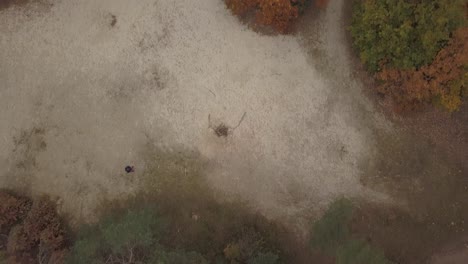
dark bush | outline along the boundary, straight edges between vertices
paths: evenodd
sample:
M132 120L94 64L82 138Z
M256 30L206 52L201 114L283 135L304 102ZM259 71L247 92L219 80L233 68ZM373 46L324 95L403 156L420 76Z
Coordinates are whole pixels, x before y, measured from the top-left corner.
M33 205L27 213L22 222L19 223L10 230L7 243L7 251L10 262L28 263L39 262L45 263L49 262L51 263L55 262L59 263L66 251L66 241L65 236L66 232L61 220L57 214L55 205L48 197L43 197L33 202ZM18 208L13 211L22 213L26 202L21 203L17 203Z
M32 203L29 199L22 197L16 196L7 192L0 191L0 233L4 234L8 234L9 231L12 226L18 223L24 219L31 208Z

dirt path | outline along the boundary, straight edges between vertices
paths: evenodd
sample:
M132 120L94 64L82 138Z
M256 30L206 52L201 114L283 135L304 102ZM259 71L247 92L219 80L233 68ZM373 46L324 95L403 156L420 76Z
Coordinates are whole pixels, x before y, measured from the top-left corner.
M390 145L400 140L399 131L377 111L363 94L361 82L354 77L350 56L347 51L343 22L344 0L332 0L327 10L296 36L262 36L249 30L227 11L220 0L194 1L139 0L137 4L122 0L60 0L48 5L33 3L25 7L14 7L0 11L0 187L12 187L38 194L45 193L62 198L62 210L81 220L92 218L94 208L100 199L122 198L141 189L139 178L147 166L146 148L155 147L171 152L181 148L197 152L208 161L208 179L212 186L224 195L245 199L268 216L305 227L309 218L319 212L338 196L357 197L372 201L390 203L406 203L395 196L375 175L382 166L381 161L388 154L391 158L390 166L399 162L399 153L410 153L414 146L401 144L387 152L381 152L382 141ZM226 137L217 137L210 127L223 123L232 128L236 126L245 112L245 119ZM125 175L123 169L128 163L136 166L135 174ZM423 160L431 154L416 150ZM399 167L401 174L413 164ZM429 169L429 174L441 171Z

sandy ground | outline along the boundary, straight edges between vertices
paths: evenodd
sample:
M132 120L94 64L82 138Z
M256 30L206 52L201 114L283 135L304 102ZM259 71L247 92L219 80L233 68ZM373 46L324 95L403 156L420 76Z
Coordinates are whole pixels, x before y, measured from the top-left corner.
M314 215L337 196L359 197L376 201L390 201L386 194L373 191L361 185L360 176L364 173L362 164L371 163L376 145L376 131L393 132L392 125L381 116L361 92L361 83L352 77L351 65L347 54L342 20L344 0L333 0L308 33L291 36L263 36L250 30L231 15L220 0L193 1L145 0L59 0L50 2L0 10L0 187L15 188L35 194L47 194L62 198L61 209L65 212L85 219L93 215L93 210L101 198L121 198L140 189L139 183L128 177L138 178L146 168L144 150L150 143L169 150L178 146L198 152L209 161L208 178L213 187L220 192L245 199L268 216L279 219L292 219ZM218 138L209 127L208 118L210 114L212 126L222 123L235 127L245 112L245 120L226 138ZM137 172L131 176L123 174L126 164L134 164Z

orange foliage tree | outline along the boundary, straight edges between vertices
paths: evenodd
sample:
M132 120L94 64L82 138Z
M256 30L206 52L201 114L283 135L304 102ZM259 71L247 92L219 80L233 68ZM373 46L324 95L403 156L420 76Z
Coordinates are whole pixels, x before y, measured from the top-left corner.
M468 78L467 65L468 67L468 28L461 28L456 31L447 46L439 52L433 62L416 70L402 70L383 67L383 70L377 74L377 78L383 82L379 87L379 91L392 97L400 109L404 110L416 107L426 103L437 102L450 111L454 111L458 109L467 90Z
M225 0L227 7L237 16L243 17L247 15L254 15L254 23L263 26L268 26L283 34L290 32L293 24L297 19L302 10L303 10L310 0ZM321 8L325 7L328 0L315 0L315 5Z
M246 15L249 11L256 9L258 4L258 0L226 0L226 4L227 6L235 15L242 16Z
M290 0L258 0L258 4L259 10L256 15L256 20L259 24L273 27L276 30L281 33L285 33L289 31L293 21L298 18L299 11L297 6L293 6Z

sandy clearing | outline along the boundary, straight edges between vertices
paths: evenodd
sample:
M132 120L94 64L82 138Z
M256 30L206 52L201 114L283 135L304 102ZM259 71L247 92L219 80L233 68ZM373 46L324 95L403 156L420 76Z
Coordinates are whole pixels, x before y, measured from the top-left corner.
M133 163L137 169L136 178L145 169L143 150L149 142L168 148L181 145L199 152L210 161L208 180L218 191L246 199L268 216L281 219L309 216L323 208L337 196L363 197L371 200L385 199L385 195L370 191L360 184L361 164L370 159L376 130L392 131L391 125L377 113L360 91L361 84L352 78L349 60L345 51L344 32L341 22L344 0L334 0L310 36L262 36L249 30L227 11L220 0L191 1L141 0L136 3L123 0L59 0L47 9L32 6L0 10L0 187L13 187L39 194L44 193L63 198L62 210L80 218L90 216L99 199L121 197L138 191L138 182L123 175L123 166ZM228 139L216 137L208 127L208 114L214 123L224 123L234 127L245 112L247 117ZM317 59L309 53L310 48L317 49ZM112 26L113 14L118 21Z

